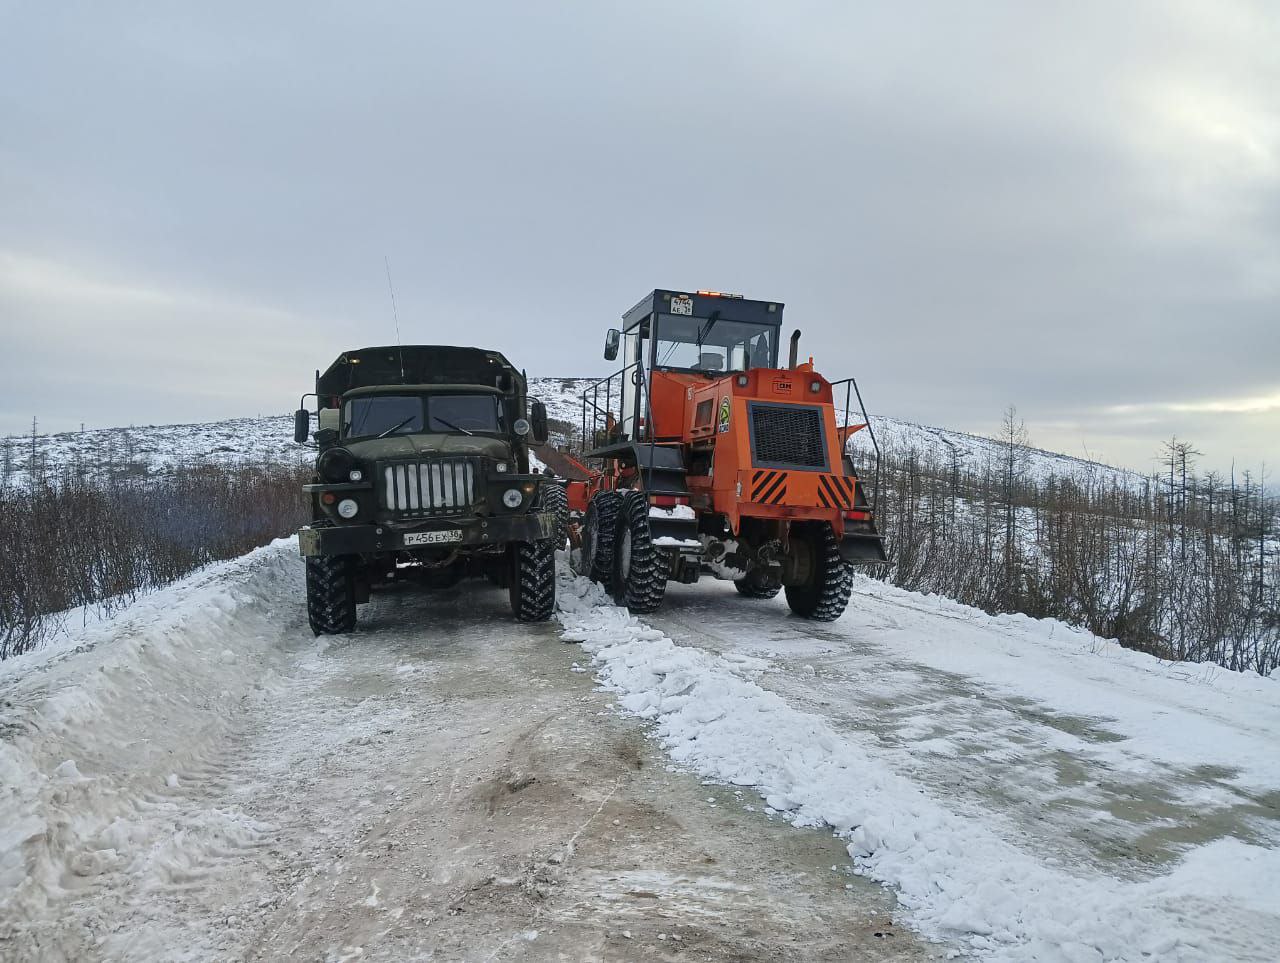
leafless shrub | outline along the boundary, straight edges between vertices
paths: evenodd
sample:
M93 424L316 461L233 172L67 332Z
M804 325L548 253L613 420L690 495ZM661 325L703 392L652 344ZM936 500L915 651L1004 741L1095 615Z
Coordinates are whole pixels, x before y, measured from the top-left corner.
M947 453L887 449L883 463L880 520L894 565L882 575L903 588L940 593L992 613L1017 611L1038 617L1055 617L1131 647L1174 661L1210 661L1235 670L1251 669L1267 675L1280 664L1280 556L1276 536L1277 503L1252 476L1228 480L1194 473L1194 448L1176 440L1166 446L1162 471L1142 484L1121 484L1114 476L1088 472L1072 478L1036 478L1020 469L1015 449L1024 441L1011 411L1006 414L1000 457L987 464L961 465Z
M157 477L92 481L72 470L22 486L0 485L0 659L32 649L50 633L55 614L80 607L109 610L210 562L233 557L296 529L304 520L306 506L299 486L304 482L300 468L270 464L231 466L192 463Z

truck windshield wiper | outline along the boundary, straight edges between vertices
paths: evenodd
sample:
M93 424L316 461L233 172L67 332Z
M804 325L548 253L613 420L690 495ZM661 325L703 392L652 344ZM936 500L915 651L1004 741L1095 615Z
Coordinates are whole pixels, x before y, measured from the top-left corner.
M415 415L410 415L410 416L388 429L378 435L377 438L383 438L397 431L406 425L416 417Z
M459 431L469 436L474 435L474 432L456 425L443 418L433 415L431 419L442 424L443 424L448 428Z

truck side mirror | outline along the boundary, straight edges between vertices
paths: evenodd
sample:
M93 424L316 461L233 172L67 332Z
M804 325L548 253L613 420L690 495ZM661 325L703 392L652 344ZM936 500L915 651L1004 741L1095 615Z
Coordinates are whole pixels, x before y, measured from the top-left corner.
M548 437L548 430L547 415L545 405L541 401L531 400L530 405L531 435L534 442L538 444L546 443Z
M604 354L604 360L612 361L617 358L620 346L621 332L617 329L609 329L606 335Z
M309 433L309 422L310 416L308 411L304 408L299 408L295 414L295 442L299 443L303 443L307 440Z

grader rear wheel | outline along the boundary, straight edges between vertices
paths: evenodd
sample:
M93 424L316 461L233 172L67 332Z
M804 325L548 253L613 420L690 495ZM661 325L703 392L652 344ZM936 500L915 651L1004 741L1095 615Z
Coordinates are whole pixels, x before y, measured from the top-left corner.
M808 577L803 584L786 586L785 591L788 604L797 615L817 621L832 621L840 617L847 606L852 590L852 572L841 556L838 541L830 524L825 522L794 523L791 534L792 551L808 553Z

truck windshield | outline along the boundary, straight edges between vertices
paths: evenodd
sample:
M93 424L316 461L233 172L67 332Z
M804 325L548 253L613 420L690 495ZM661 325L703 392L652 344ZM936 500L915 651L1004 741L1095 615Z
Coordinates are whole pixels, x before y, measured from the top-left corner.
M405 395L372 395L351 399L346 403L343 435L356 437L373 436L389 433L401 434L423 431L423 400L421 396Z
M456 433L497 432L501 430L501 412L498 397L486 394L435 394L429 395L372 395L350 399L345 405L344 436L357 437L428 432Z
M478 394L434 395L427 396L428 430L433 431L498 432L501 426L498 400L495 396Z
M778 325L716 319L700 318L662 314L657 319L655 367L711 372L743 371L753 368L776 366Z

